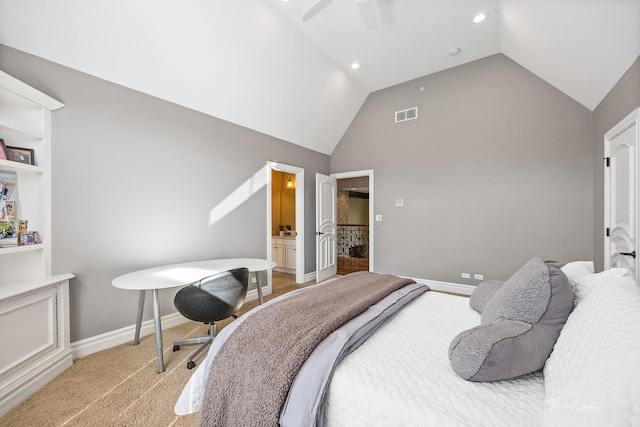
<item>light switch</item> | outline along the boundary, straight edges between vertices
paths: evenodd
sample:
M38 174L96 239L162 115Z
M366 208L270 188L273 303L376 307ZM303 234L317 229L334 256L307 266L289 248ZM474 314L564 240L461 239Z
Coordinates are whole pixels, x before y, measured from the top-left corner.
M375 219L377 222L381 222L382 220L382 215L377 215L376 214Z

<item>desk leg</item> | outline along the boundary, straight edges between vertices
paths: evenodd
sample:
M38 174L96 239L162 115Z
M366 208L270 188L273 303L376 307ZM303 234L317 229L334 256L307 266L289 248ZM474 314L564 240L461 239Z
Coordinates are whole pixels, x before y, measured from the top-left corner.
M260 278L259 271L255 271L254 274L255 274L257 289L258 294L259 304L263 304L263 300L262 287L260 282Z
M139 296L138 310L137 315L136 326L133 344L134 346L139 344L140 333L143 314L146 290L141 290Z
M162 332L160 315L159 304L159 293L158 289L153 289L153 296L154 318L155 328L156 342L158 365L158 373L164 372L163 349Z

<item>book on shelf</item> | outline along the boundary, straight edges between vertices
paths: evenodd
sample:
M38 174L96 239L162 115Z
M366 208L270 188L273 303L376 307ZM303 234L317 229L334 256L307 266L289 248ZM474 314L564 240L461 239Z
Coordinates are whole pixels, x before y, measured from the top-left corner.
M17 207L17 202L12 200L17 184L17 172L9 170L0 170L0 248L17 246L18 242Z
M0 247L6 247L17 246L17 241L18 233L16 217L17 213L17 205L15 201L8 201L0 200Z
M8 201L12 200L12 196L15 189L17 185L17 172L10 170L0 170L0 202Z
M15 227L15 221L4 220L0 220L0 248L8 247L17 246L17 231Z

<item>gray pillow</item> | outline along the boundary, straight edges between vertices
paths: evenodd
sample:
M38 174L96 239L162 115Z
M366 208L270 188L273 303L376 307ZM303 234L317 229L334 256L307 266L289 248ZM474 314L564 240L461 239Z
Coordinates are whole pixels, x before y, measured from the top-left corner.
M505 282L498 280L490 280L480 283L474 290L470 296L470 307L481 314L486 304L501 286Z
M550 354L562 328L573 308L573 293L566 276L558 267L546 263L540 258L534 258L528 262L501 286L486 304L482 312L481 325L461 333L452 340L449 349L449 356L453 370L464 379L472 381L493 381L511 378L541 369Z

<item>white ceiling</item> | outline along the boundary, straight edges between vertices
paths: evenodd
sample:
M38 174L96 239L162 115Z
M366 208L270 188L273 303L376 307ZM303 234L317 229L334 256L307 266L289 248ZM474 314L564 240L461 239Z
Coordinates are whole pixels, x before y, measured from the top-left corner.
M588 108L593 110L640 53L640 0L334 0L309 22L303 23L301 17L317 0L267 0L299 30L338 64L353 75L364 88L371 92L501 52L522 65ZM358 1L370 2L376 12L378 29L369 31L358 8ZM471 20L479 12L487 12L490 19L475 25ZM355 60L362 65L357 71L348 69ZM460 48L460 55L450 57L449 50Z
M379 28L368 31L355 0L335 0L308 22L302 23L302 16L317 0L189 0L158 0L152 3L135 0L20 0L0 0L0 43L137 90L255 130L330 155L370 92L498 53L505 54L592 111L640 54L640 0L370 0ZM470 22L478 11L489 12L489 19L480 25ZM359 70L349 68L353 60L362 63ZM460 48L458 56L449 56L450 49Z

